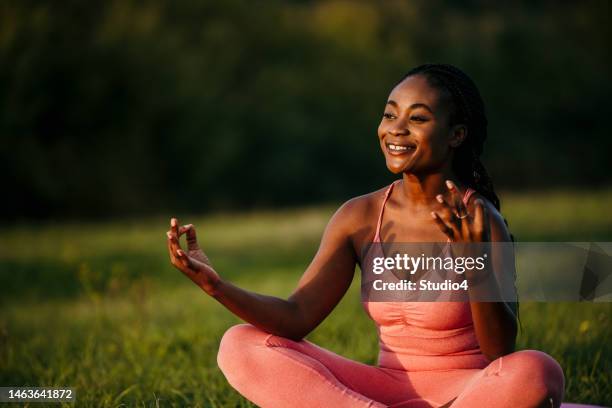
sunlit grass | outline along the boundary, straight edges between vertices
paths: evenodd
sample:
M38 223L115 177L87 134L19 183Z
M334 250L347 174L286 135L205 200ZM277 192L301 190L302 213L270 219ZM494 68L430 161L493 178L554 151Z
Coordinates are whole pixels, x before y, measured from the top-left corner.
M190 283L168 264L165 242L166 219L146 218L100 223L75 223L13 226L0 232L0 385L41 386L62 385L76 387L79 406L158 405L227 407L251 406L228 386L216 365L216 350L224 330L241 321ZM336 207L328 206L307 209L201 216L182 216L180 220L197 225L200 241L218 270L234 283L249 290L285 297L289 295L317 248L323 228ZM523 326L517 346L544 350L560 362L566 373L566 400L609 405L612 392L610 330L611 304L567 303L522 303L520 312ZM536 195L502 194L504 212L515 235L522 240L612 240L612 219L607 212L612 205L612 192L574 194L569 192ZM308 337L311 341L347 357L371 364L376 362L377 344L374 326L360 307L357 278L343 300L329 317Z

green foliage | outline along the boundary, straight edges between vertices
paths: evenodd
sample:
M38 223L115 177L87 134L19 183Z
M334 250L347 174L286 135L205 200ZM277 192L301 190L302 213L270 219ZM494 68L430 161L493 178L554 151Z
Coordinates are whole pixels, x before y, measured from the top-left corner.
M0 233L0 385L75 386L79 406L167 406L252 407L230 387L215 364L218 345L224 330L241 321L201 291L168 264L165 242L166 220L143 218L99 223L22 224L7 228ZM317 248L324 226L337 206L293 210L227 213L210 216L183 216L182 221L195 223L201 244L220 273L230 281L249 290L282 297L289 295ZM517 347L539 349L549 353L561 363L566 375L566 401L611 405L612 388L610 303L526 303L521 303L522 328ZM526 195L515 193L502 194L505 212L514 234L522 240L590 240L594 236L609 242L612 220L606 211L612 203L612 191L581 193L566 191ZM370 364L376 364L377 346L375 329L359 303L359 278L334 311L307 339L340 354Z
M4 186L12 198L2 203L10 217L101 216L150 213L168 209L198 211L209 209L299 204L345 199L374 189L390 179L376 143L376 130L388 92L405 71L418 64L432 61L456 63L477 81L486 100L490 121L490 138L484 160L498 185L509 187L590 186L610 183L607 156L610 147L606 121L610 114L608 3L599 1L500 5L461 2L454 5L439 1L312 1L308 2L186 1L123 1L94 2L8 1L0 4L0 168L7 177Z

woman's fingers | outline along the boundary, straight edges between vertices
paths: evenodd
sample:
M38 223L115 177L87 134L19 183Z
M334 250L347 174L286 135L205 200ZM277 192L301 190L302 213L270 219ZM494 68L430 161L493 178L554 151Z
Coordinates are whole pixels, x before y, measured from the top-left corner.
M441 209L437 212L431 212L432 217L442 232L453 240L458 241L482 241L487 242L490 238L490 224L488 218L488 213L484 202L481 198L474 201L474 211L473 216L469 214L467 207L464 203L459 190L451 180L446 180L446 184L451 196L451 204L447 202L442 194L436 196L437 201L441 204Z
M193 265L190 259L186 253L177 245L173 243L174 238L170 232L168 232L168 249L172 264L183 272L186 273L192 272Z
M451 206L445 201L443 196L440 194L436 196L437 201L443 206L440 211L436 213L438 217L442 219L448 227L450 227L455 235L456 237L460 233L459 229L460 221L453 210Z
M452 202L455 210L455 214L460 220L469 213L468 212L464 204L460 193L458 189L454 183L450 180L446 180L446 184L451 194Z
M184 234L186 234L187 240L187 248L190 250L198 250L199 248L197 241L197 237L194 225L190 224L179 226L177 218L171 218L170 225L171 223L171 232L176 236L177 240L177 244L180 245L180 237Z
M172 248L173 252L176 252L177 249L180 249L180 243L177 236L172 233L172 230L171 230L167 232L168 239Z
M169 230L167 233L167 245L171 262L172 264L176 266L178 264L178 260L176 258L176 249L172 242L172 236Z
M451 240L455 240L455 229L442 219L439 214L433 211L432 210L431 215L435 222L443 233L448 236Z
M189 256L181 249L179 238L181 234L187 233L188 237L188 244L190 240L192 246L195 241L195 231L192 225L189 225L178 227L178 219L172 218L170 222L170 230L166 232L167 238L167 244L172 265L191 278L197 274L195 267ZM194 230L191 233L190 230Z
M192 223L187 225L183 227L182 227L184 232L186 235L187 242L187 246L189 250L198 250L199 246L197 241L197 237L195 228Z
M179 237L179 233L178 220L175 218L171 218L170 225L171 223L171 229L173 233L174 234L178 237Z
M169 248L170 255L173 265L178 266L185 265L184 259L183 259L178 255L182 251L178 237L173 233L173 229L167 231L168 248Z
M450 221L453 214L451 208L451 206L447 203L442 194L437 194L436 199L442 206L441 211L440 209L441 216L445 219Z
M193 266L191 261L190 259L184 251L180 249L178 249L176 253L177 253L177 257L178 259L185 268L189 269L190 272L194 272L191 270Z
M171 218L170 223L171 228L167 233L168 236L172 244L174 252L180 248L180 236L186 232L186 226L179 227L177 218Z

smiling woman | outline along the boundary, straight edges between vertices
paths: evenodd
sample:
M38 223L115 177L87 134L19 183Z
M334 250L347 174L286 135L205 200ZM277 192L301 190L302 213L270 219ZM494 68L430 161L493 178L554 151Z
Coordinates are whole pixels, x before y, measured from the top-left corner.
M398 142L386 141L384 145L388 148L388 153L394 155L399 155L412 152L416 149L416 144L410 141ZM399 108L398 103L392 99L387 102L387 111L383 114L383 118L387 120L392 120L397 119L396 113ZM416 103L408 107L412 110L417 110L422 109L426 110L429 114L433 113L427 105L422 103ZM418 113L412 116L410 120L417 123L423 123L429 120L427 115L418 115ZM384 129L379 129L382 133L383 137L381 141L384 137L385 133Z
M350 360L303 339L324 320L343 297L351 283L356 265L364 266L364 258L379 254L382 242L476 242L511 241L512 237L502 216L498 197L480 159L486 137L487 122L482 99L473 81L458 68L443 64L428 64L414 68L391 90L378 131L378 138L389 171L402 177L389 186L348 201L338 209L325 229L319 249L289 298L285 299L249 292L223 279L199 247L193 225L181 226L173 218L168 233L168 247L172 263L211 296L248 323L230 327L221 340L217 361L229 383L246 398L263 407L303 407L322 406L345 407L560 407L563 395L564 375L558 363L544 352L533 350L515 351L516 324L516 303L494 302L363 302L364 310L377 326L380 348L378 364L373 366ZM179 238L187 234L188 253L180 249ZM362 249L369 245L371 251L362 256Z
M436 94L432 94L432 90L423 76L407 77L392 92L387 103L384 115L378 131L383 150L386 154L388 169L394 173L405 171L419 171L423 165L439 167L441 163L448 160L449 151L446 143L441 143L439 139L446 137L440 132L432 132L433 129L442 129L440 121L449 117L448 112L444 112L444 107ZM409 103L416 95L428 102ZM419 149L419 145L423 146Z

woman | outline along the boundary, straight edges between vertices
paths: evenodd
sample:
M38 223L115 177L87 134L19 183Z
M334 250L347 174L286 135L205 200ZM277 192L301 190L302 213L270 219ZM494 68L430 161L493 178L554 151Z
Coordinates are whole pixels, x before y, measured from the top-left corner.
M370 242L460 242L511 241L511 236L499 211L500 204L487 173L479 160L486 136L487 123L483 102L475 85L468 76L455 67L443 64L427 64L412 69L390 93L378 131L378 138L389 170L403 177L384 189L349 200L334 215L326 228L318 251L288 300L253 293L239 288L219 277L197 244L193 225L179 227L176 219L172 219L167 241L172 263L209 294L246 322L230 328L222 338L217 361L229 383L246 398L263 407L541 407L559 407L564 391L564 373L555 360L543 352L532 350L514 351L517 326L513 305L502 302L363 302L366 311L378 327L380 351L377 367L347 359L303 339L327 317L350 286L356 264L363 265L361 250ZM189 249L186 253L179 247L179 237L186 233Z

